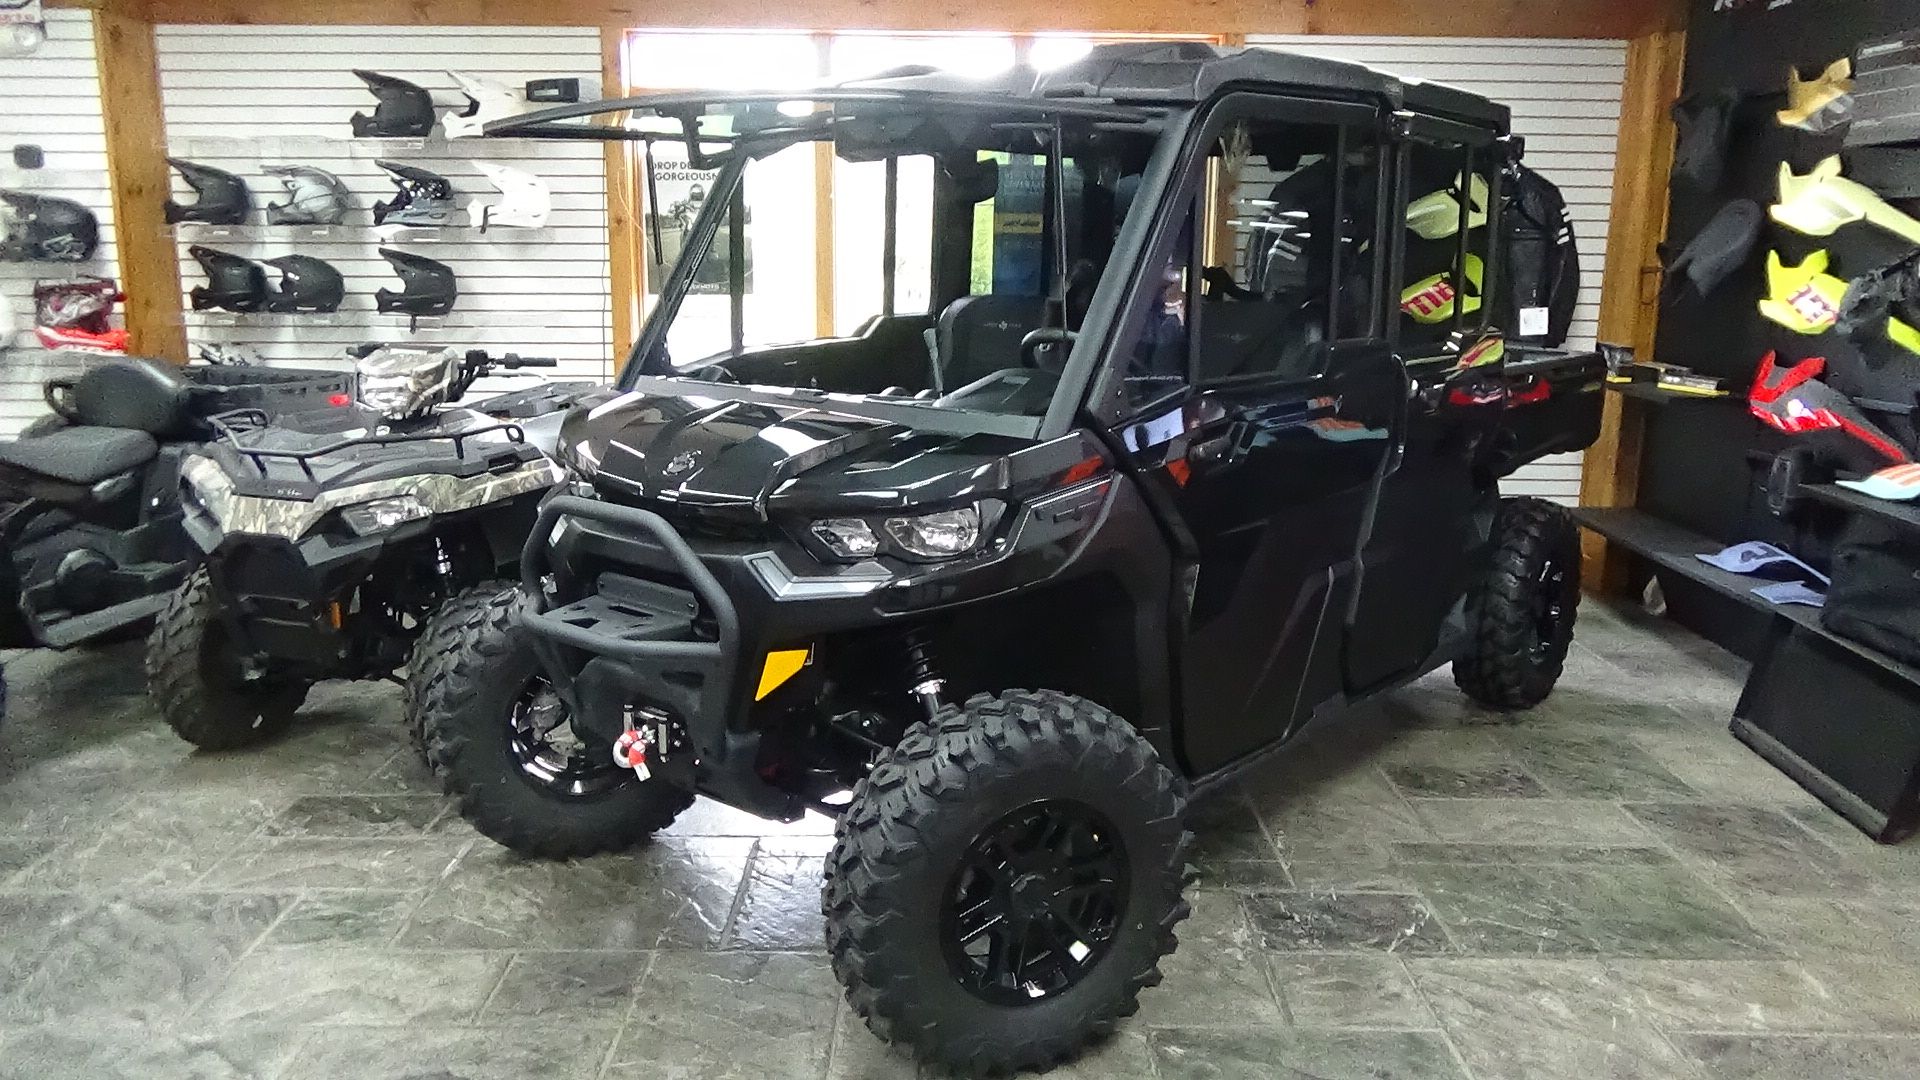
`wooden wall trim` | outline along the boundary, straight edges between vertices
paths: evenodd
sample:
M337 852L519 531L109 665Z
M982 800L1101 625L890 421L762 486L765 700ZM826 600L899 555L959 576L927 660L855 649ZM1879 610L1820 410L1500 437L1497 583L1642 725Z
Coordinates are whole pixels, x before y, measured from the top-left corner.
M1685 50L1684 30L1663 30L1636 38L1630 43L1621 114L1606 263L1603 274L1598 336L1602 341L1632 345L1639 357L1652 359L1659 312L1660 266L1657 249L1667 230L1668 180L1673 160L1675 132L1669 109L1681 90ZM1580 503L1591 506L1630 507L1637 502L1645 404L1616 394L1606 394L1600 437L1584 456ZM1590 531L1583 534L1583 582L1592 592L1617 592L1626 582L1626 555Z
M625 362L637 336L646 286L645 240L641 229L643 199L633 143L609 142L605 146L605 185L606 189L611 318L611 364L616 373ZM602 94L611 97L628 93L623 62L626 32L612 27L601 28Z
M1142 0L1041 6L1021 0L978 0L929 4L892 0L818 0L795 8L743 0L553 0L330 0L146 0L145 10L157 23L432 25L584 25L617 27L714 27L818 29L1078 31L1125 33L1307 33L1446 36L1453 35L1630 38L1673 24L1679 0L1446 0Z
M186 362L187 356L178 258L172 234L163 217L170 186L153 24L108 7L92 13L121 288L125 293L124 318L133 354Z

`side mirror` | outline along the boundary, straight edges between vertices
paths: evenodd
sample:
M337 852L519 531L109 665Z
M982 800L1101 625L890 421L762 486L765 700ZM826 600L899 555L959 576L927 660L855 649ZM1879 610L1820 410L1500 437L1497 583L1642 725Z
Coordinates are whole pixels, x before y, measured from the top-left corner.
M1029 332L1022 339L1020 345L1020 356L1023 367L1039 369L1039 353L1042 348L1057 346L1070 347L1077 337L1077 332L1061 327L1042 327Z

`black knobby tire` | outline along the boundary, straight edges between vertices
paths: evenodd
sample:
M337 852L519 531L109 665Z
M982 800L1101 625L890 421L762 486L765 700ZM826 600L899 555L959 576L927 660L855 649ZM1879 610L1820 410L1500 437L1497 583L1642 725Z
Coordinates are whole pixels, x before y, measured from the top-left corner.
M199 568L172 595L156 621L146 649L145 668L149 692L169 726L185 741L206 750L226 750L250 746L270 739L287 729L311 687L311 681L270 673L251 681L240 676L205 568Z
M1191 837L1182 826L1186 787L1127 723L1101 706L1063 693L1018 690L974 697L931 722L917 723L859 784L838 826L821 898L832 965L855 1011L882 1040L908 1045L921 1058L968 1074L1050 1067L1071 1058L1136 1011L1138 992L1161 981L1157 962L1176 948L1175 925L1190 912L1183 895ZM1111 825L1124 850L1123 907L1099 958L1077 981L1038 1001L1012 1005L989 1001L964 985L945 934L952 926L944 915L961 866L996 824L1036 804L1088 807Z
M474 618L477 609L484 607L502 584L490 582L456 594L429 617L422 627L411 649L407 663L407 676L403 686L403 716L411 744L423 762L432 768L423 727L425 703L430 693L446 676L463 627Z
M512 716L519 698L542 676L537 656L514 624L522 593L518 585L496 582L470 589L449 602L432 620L417 649L443 649L444 655L422 663L416 675L422 684L409 690L430 765L440 773L446 793L457 797L459 814L484 835L519 853L542 858L565 859L629 849L673 822L695 796L658 778L643 783L626 771L606 789L576 795L536 782L516 760ZM609 748L600 747L607 766L612 766Z
M1562 672L1578 611L1580 550L1577 527L1564 507L1541 499L1522 497L1502 500L1495 519L1491 559L1468 593L1466 614L1472 637L1468 654L1452 664L1456 685L1482 704L1505 709L1529 708L1549 696Z

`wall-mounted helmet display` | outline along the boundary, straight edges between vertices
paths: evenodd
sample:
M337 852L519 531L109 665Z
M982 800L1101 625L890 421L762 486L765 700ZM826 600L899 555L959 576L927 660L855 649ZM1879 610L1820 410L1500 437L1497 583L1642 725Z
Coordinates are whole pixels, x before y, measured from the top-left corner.
M262 168L264 172L279 179L288 192L288 199L285 203L272 202L265 208L268 225L337 225L342 223L351 205L347 189L338 176L319 168L303 165L269 165Z
M493 226L540 228L545 226L551 209L551 196L548 185L539 177L522 169L477 160L474 164L502 193L498 201L476 202L469 206L470 217L477 222L482 232Z
M257 312L263 310L270 296L264 270L260 263L238 255L200 245L192 245L187 251L199 263L208 280L208 285L194 287L189 294L192 309L198 311L216 308L234 312Z
M197 195L196 202L187 205L169 197L165 206L165 221L169 224L181 222L196 222L214 225L236 225L244 223L252 208L251 194L244 180L236 174L221 169L169 156L167 161Z
M391 178L397 190L392 199L375 202L373 208L374 225L446 226L452 224L455 209L452 184L446 177L422 168L385 160L376 160L377 165L392 174Z
M80 262L92 257L98 244L99 224L94 214L81 204L67 199L14 191L0 191L0 261L47 261Z
M282 274L278 290L268 301L266 310L287 313L307 312L328 313L337 311L344 297L344 280L339 270L323 260L305 255L293 254L265 260L265 264L279 270Z
M465 108L447 112L443 118L443 127L449 139L481 136L486 122L521 113L527 107L524 97L512 87L492 79L464 72L449 70L449 74L459 86L467 101Z
M354 73L379 100L372 117L357 111L352 118L352 129L355 137L419 137L427 135L434 125L435 117L431 97L425 89L407 80L367 70L355 69Z
M414 318L444 315L452 309L458 293L455 273L447 264L422 256L382 246L377 253L390 264L404 286L400 292L381 287L375 295L377 309L380 313L409 315Z

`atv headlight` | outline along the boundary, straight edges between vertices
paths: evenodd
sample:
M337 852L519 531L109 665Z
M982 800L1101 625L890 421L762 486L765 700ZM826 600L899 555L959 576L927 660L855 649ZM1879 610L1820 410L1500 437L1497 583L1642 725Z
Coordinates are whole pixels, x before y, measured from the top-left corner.
M403 419L425 411L442 402L459 373L461 357L450 349L424 353L417 350L383 348L356 362L360 403L390 419Z
M849 559L868 558L878 553L879 537L865 520L857 518L836 518L817 521L810 526L812 536L838 557Z
M978 547L982 538L981 515L977 505L907 517L894 517L886 519L884 526L886 533L905 553L922 558L938 559L951 558L971 552Z
M357 536L368 536L391 529L401 524L431 516L431 509L414 495L408 494L395 497L379 499L344 508L340 512L342 520Z

